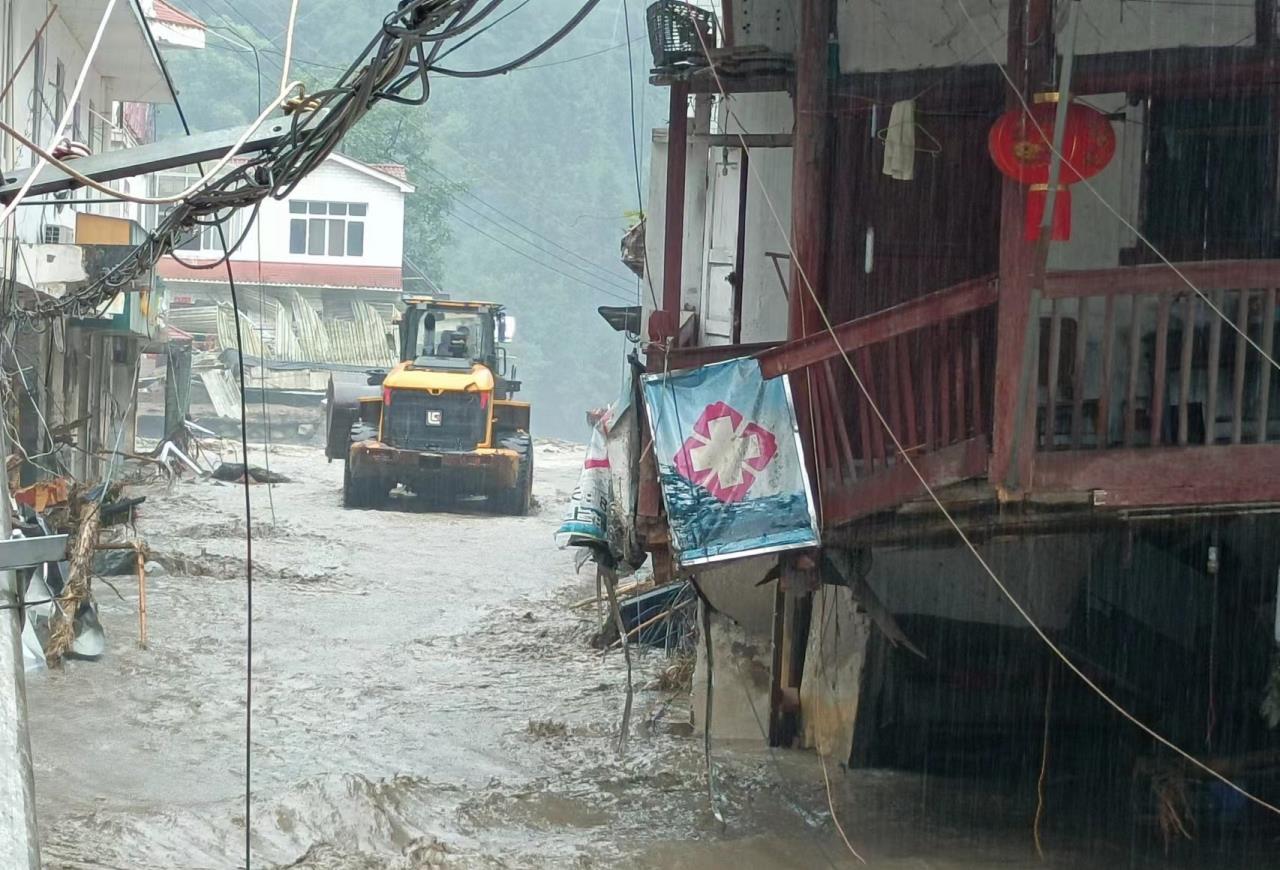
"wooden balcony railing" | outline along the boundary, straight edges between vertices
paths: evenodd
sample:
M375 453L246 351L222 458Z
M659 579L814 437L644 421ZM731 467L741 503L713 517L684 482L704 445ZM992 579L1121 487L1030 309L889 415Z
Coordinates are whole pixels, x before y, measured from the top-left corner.
M878 416L877 409L931 485L937 486L985 473L989 450L993 381L996 291L991 277L983 277L835 327L833 335L825 331L758 354L765 377L806 370L809 378L796 380L794 388L806 390L813 431L801 435L811 441L824 523L832 525L876 513L921 493L919 481L899 457ZM872 402L868 401L843 360L846 353Z
M1196 506L1280 502L1280 382L1275 368L1280 261L1220 261L1178 265L1186 281L1166 265L1051 273L1046 277L1040 319L1039 369L1035 384L1035 426L1021 427L1022 457L1032 457L1025 485L1005 493L1013 497L1087 498L1092 504L1117 507ZM824 525L831 527L892 509L924 493L916 474L900 459L876 408L932 488L987 475L991 461L997 346L997 288L990 277L964 283L785 344L678 349L656 364L674 369L754 354L767 378L792 373L798 403L810 409L809 424L802 433L812 460ZM844 362L847 354L872 401L867 400ZM1204 293L1209 302L1188 287L1188 281Z
M1058 272L1048 275L1041 324L1041 350L1037 397L1036 449L1043 451L1280 442L1280 378L1273 374L1277 293L1280 282L1280 261L1231 261L1188 264L1178 267L1231 323L1227 322L1166 265L1083 272Z

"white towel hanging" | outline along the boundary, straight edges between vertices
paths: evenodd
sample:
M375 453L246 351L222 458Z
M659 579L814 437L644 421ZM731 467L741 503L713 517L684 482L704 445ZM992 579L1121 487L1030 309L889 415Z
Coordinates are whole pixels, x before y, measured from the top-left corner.
M895 179L908 181L913 179L914 173L916 126L915 121L915 105L913 100L905 100L894 103L891 109L888 126L884 132L885 151L883 173Z

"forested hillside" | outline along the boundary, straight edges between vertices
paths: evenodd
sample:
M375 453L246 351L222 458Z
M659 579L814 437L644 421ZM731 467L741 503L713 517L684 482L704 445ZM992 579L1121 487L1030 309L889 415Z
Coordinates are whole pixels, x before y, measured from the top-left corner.
M519 324L511 355L525 384L524 397L535 403L534 433L583 440L586 433L583 410L610 401L617 391L625 343L596 314L597 305L635 303L637 280L618 262L619 239L639 207L631 141L633 120L641 153L641 188L647 192L649 128L666 124L664 95L646 83L650 60L641 1L603 0L580 27L545 55L508 75L477 79L433 78L430 99L425 106L380 105L349 135L343 151L362 160L404 162L418 191L409 198L406 221L406 254L454 297L488 298L507 304ZM206 51L172 51L166 55L192 126L211 130L247 121L257 112L256 93L269 100L279 88L288 0L175 0L212 27ZM292 73L314 89L335 80L374 34L392 0L301 0ZM580 7L580 0L508 0L505 18L439 63L453 69L481 69L517 57L555 31ZM628 48L634 65L634 113L628 87ZM169 133L177 129L171 112L161 118ZM628 37L624 7L630 12L630 44Z

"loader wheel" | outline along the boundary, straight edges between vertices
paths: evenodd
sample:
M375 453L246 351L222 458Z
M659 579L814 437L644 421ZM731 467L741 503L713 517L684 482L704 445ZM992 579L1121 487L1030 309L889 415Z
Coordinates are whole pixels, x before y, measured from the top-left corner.
M343 499L343 505L347 508L368 508L377 506L385 494L380 492L376 481L360 480L355 479L351 473L350 464L344 462Z
M352 475L349 458L344 459L343 506L349 508L366 508L376 506L386 493L379 493L377 481L358 480ZM377 438L377 429L364 421L357 421L351 425L349 449L350 445Z
M531 500L533 469L533 454L531 438L526 432L503 435L498 442L502 448L514 451L520 456L515 486L511 490L492 496L499 511L508 515L523 516L528 515L531 505Z

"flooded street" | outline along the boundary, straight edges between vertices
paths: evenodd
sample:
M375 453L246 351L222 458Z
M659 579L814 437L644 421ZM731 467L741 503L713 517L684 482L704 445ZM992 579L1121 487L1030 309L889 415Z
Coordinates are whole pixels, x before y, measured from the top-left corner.
M339 467L311 448L276 447L270 464L293 482L254 489L253 866L324 868L517 867L680 867L803 868L854 864L831 820L819 760L810 753L715 747L716 785L725 825L715 820L708 802L700 733L689 727L687 696L652 687L666 660L651 652L638 661L632 739L625 757L615 752L626 670L617 652L604 659L587 644L595 614L568 606L592 594L590 572L575 575L571 553L556 549L551 539L582 462L577 448L545 444L538 449L535 494L541 507L530 517L342 510ZM150 489L140 529L160 566L149 579L150 649L136 648L136 585L125 576L95 586L110 644L101 662L69 661L63 671L35 673L28 680L44 860L48 868L227 868L243 865L245 647L242 492L238 485L185 481ZM829 761L835 801L849 838L874 867L919 868L1154 866L1080 834L1038 862L1029 832L1035 793L1021 785L978 795L944 782L876 771L846 773Z

